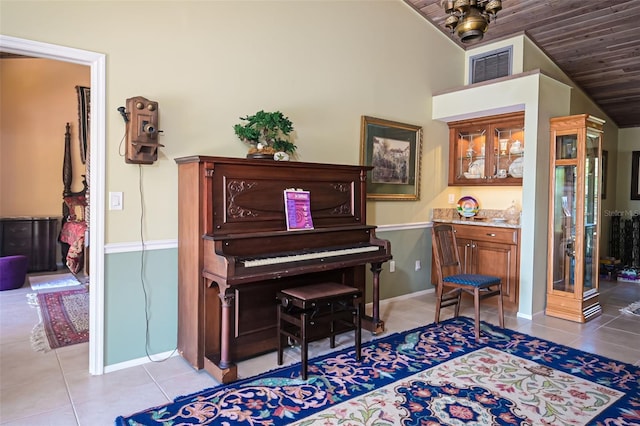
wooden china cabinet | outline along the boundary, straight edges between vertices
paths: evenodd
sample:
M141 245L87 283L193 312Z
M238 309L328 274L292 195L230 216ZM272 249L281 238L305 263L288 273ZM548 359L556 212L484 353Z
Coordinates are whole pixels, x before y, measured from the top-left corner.
M599 276L598 272L599 258L599 227L601 171L601 142L604 121L586 114L570 116L550 119L551 139L549 225L548 234L549 246L547 280L547 299L546 314L552 316L579 322L585 322L601 314L601 308L599 302Z
M522 185L523 165L525 149L524 132L524 112L511 113L452 122L448 123L450 136L448 185L453 186L506 185L516 186Z

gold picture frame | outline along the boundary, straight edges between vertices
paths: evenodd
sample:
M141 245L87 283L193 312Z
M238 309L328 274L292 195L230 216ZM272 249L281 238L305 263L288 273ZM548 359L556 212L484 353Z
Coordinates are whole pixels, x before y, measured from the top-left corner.
M360 164L373 167L373 169L367 172L367 200L402 200L415 201L419 200L420 169L421 159L422 127L368 116L361 116L361 131Z

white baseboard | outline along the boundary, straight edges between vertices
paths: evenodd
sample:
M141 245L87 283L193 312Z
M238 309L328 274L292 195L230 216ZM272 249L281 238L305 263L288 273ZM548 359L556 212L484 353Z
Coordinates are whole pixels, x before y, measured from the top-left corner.
M145 364L152 362L158 362L163 361L172 357L179 355L177 348L176 350L150 355L150 357L144 357L127 361L120 363L109 365L104 367L104 372L108 373L128 368Z

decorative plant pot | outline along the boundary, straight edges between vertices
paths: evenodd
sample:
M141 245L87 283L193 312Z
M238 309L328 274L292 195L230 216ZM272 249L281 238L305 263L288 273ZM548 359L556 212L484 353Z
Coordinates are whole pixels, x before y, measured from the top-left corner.
M248 153L245 158L252 159L275 160L274 159L274 154L269 154L258 152L254 152L252 153Z
M288 153L280 151L279 151L274 154L274 160L277 161L289 161L290 159L290 157Z

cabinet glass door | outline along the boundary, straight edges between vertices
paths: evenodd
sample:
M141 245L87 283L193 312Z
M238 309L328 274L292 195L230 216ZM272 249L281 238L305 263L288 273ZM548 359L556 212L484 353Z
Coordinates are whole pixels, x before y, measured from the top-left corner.
M587 133L586 142L585 159L584 218L584 277L584 285L583 290L585 297L595 291L597 274L598 263L596 248L597 240L597 225L599 208L598 204L600 196L599 184L600 180L599 135L595 135Z
M558 291L573 292L576 280L575 272L576 254L575 238L576 232L576 192L577 186L576 165L555 166L555 181L553 223L554 234L553 243L553 289Z
M485 163L486 131L477 129L471 130L460 129L457 135L455 167L455 173L456 179L481 179L485 178Z
M495 126L495 131L493 148L494 160L493 167L491 171L491 176L499 179L508 178L515 178L520 179L523 177L524 169L523 157L525 152L524 139L524 130L523 126L504 125L506 126Z

